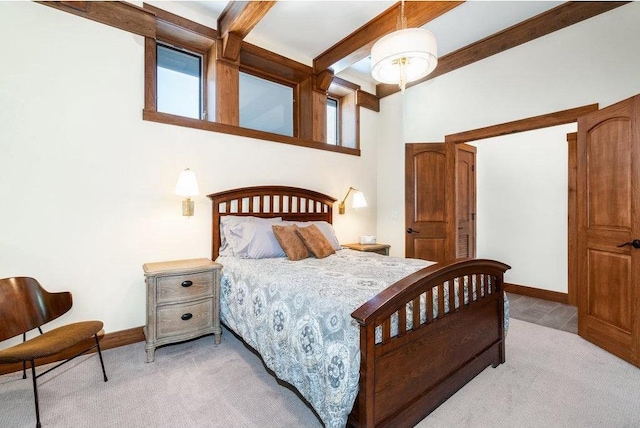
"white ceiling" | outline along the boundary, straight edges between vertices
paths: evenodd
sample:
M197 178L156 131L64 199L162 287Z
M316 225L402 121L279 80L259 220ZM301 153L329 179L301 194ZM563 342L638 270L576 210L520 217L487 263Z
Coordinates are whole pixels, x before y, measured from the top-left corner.
M371 1L353 0L331 1L299 0L278 1L245 39L248 42L310 66L314 58L393 5L394 1ZM424 26L435 34L438 44L438 54L441 56L502 30L563 3L556 1L472 1L466 2ZM207 17L207 22L201 22L214 28L218 17L226 5L227 1L187 1L178 3L182 10L188 10ZM355 75L361 79L373 83L370 74L370 63L368 58L356 64L346 72L350 75ZM161 8L165 5L178 2L154 2Z

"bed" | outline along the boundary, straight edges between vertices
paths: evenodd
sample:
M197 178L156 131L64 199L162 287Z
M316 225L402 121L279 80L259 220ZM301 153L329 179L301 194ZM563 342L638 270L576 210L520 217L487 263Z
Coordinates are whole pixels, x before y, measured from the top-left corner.
M510 267L496 260L462 259L438 264L417 260L397 258L343 249L324 259L311 258L293 262L283 258L241 258L225 255L225 237L220 226L225 217L270 220L301 224L332 224L334 198L311 190L284 186L258 186L230 190L209 195L212 202L212 258L223 264L221 287L221 315L223 323L261 354L264 362L278 377L294 386L311 405L326 426L413 426L488 366L496 367L505 361L505 325L508 319L502 287L504 272Z

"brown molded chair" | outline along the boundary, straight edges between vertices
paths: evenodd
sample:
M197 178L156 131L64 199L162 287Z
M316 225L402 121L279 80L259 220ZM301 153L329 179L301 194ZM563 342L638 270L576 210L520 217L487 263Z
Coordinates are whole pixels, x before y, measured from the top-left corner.
M0 364L23 363L23 379L26 378L26 361L30 362L33 382L37 427L41 427L36 379L63 364L95 348L99 355L105 383L107 378L100 349L98 334L103 328L102 321L87 321L70 324L42 333L41 326L59 317L72 308L72 294L68 292L48 293L35 279L27 277L0 278L0 342L22 334L24 342L0 351ZM52 356L76 348L76 355L37 375L35 371L35 360ZM41 334L26 341L26 332L37 328ZM77 349L77 345L84 345L79 353Z

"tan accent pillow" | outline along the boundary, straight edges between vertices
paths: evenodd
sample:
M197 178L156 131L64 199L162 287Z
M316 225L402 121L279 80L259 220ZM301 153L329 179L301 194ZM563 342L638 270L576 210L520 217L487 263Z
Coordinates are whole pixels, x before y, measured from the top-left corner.
M318 259L323 258L335 253L334 248L319 228L314 224L306 227L298 227L295 232L299 235L307 249Z
M300 237L296 232L297 227L296 225L288 226L283 226L273 225L272 228L276 238L284 251L288 259L292 261L298 261L309 257L310 253Z

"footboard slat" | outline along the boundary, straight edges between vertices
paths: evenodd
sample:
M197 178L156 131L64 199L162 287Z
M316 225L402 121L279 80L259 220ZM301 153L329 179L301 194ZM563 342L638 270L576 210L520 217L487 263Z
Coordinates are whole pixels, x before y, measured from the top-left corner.
M399 309L398 314L398 335L399 337L403 336L406 332L407 330L406 317L406 306L404 306Z
M449 309L449 313L450 312L454 311L456 307L455 302L455 282L453 281L449 281L448 284ZM463 282L463 281L462 277L456 282Z
M412 310L412 328L413 330L417 329L420 324L420 319L421 307L420 296L417 297L413 299Z
M489 284L489 276L485 274L484 276L483 287L483 297L487 295L488 294Z
M361 324L361 365L360 388L357 404L349 418L351 424L362 427L391 426L396 427L413 426L490 364L495 367L504 362L504 334L502 278L509 266L499 262L488 260L463 259L428 267L399 281L386 289L351 314ZM411 330L407 326L407 312L411 309ZM381 329L382 334L376 337L376 329ZM437 307L437 317L432 316Z
M469 276L465 276L459 281L458 282L458 300L457 298L458 303L457 307L462 309L465 305L464 301L465 291L465 284L467 284L469 280Z
M438 294L438 314L437 318L439 319L443 317L445 312L444 309L444 284L440 284L437 286Z
M390 333L391 328L391 324L390 319L386 319L382 324L382 342L388 342L391 336Z

